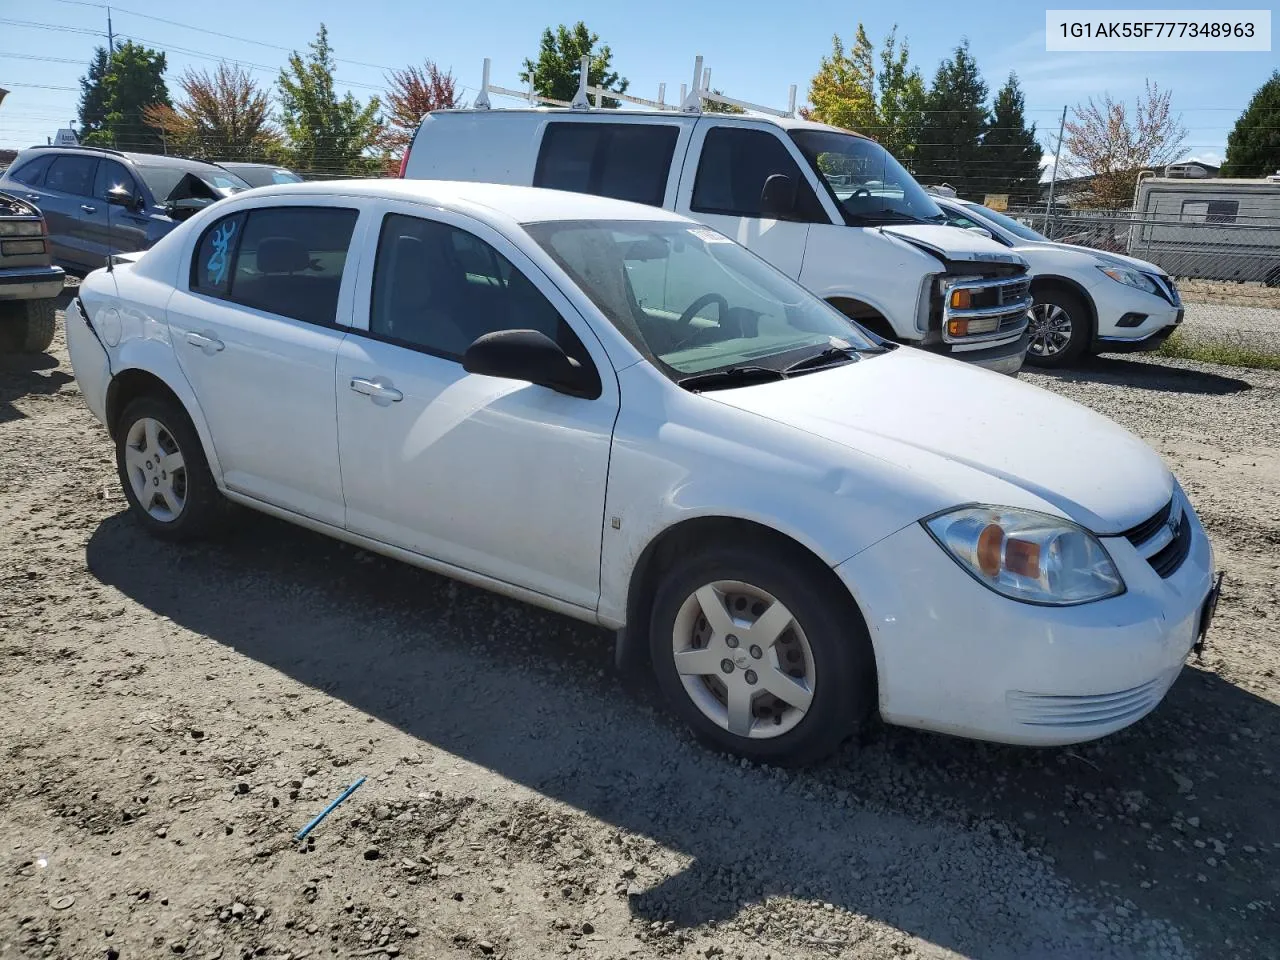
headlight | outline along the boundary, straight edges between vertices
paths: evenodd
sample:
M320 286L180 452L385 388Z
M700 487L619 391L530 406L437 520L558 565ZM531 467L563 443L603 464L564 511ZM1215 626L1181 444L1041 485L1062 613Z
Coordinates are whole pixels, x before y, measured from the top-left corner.
M1121 594L1126 587L1108 553L1093 534L1068 520L1028 510L994 506L974 506L960 508L922 521L930 534L955 561L979 582L1003 596L1028 603L1062 606L1086 603Z
M1154 281L1139 271L1123 267L1107 266L1100 266L1099 269L1112 280L1141 290L1145 292L1158 295L1158 289Z

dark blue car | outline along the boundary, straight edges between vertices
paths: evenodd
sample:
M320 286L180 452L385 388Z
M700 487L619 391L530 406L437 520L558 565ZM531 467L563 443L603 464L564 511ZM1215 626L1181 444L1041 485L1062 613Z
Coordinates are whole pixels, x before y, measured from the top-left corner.
M179 157L122 152L104 148L77 146L36 146L20 152L0 178L0 188L36 204L46 219L53 257L59 265L80 273L105 265L107 254L145 250L196 210L228 195L251 188L247 182L219 165Z

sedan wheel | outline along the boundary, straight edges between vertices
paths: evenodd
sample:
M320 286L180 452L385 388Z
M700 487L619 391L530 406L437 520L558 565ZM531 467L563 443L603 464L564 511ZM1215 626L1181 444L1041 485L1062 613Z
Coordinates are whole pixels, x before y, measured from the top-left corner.
M1071 315L1061 307L1052 303L1038 303L1033 306L1031 313L1029 353L1042 358L1052 357L1064 351L1071 340L1073 328Z
M178 519L186 505L187 477L184 458L177 442L169 430L155 418L142 417L132 423L125 442L125 462L131 487L138 504L151 518L167 524Z
M875 656L861 614L845 586L833 572L806 552L782 540L750 537L741 543L690 551L670 564L657 588L649 621L649 648L657 681L671 705L706 745L760 762L796 766L819 760L834 751L876 708Z
M1046 285L1033 291L1033 304L1030 310L1029 339L1026 362L1040 367L1060 367L1070 365L1083 354L1088 346L1091 330L1090 313L1085 303L1077 293L1072 290L1058 286Z
M717 581L703 586L688 596L677 615L672 635L675 665L686 693L706 718L737 737L770 738L790 732L804 718L811 704L816 677L816 663L803 629L785 605L763 589L740 581Z

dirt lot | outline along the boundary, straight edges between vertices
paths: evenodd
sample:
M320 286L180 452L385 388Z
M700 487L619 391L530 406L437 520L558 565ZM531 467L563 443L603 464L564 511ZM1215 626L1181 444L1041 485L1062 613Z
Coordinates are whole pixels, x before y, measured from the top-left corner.
M1187 668L1161 708L1135 728L1096 744L1038 752L885 729L825 766L793 776L704 753L656 709L652 689L625 690L613 674L607 634L351 549L264 518L250 517L216 544L182 549L147 540L125 516L105 435L80 402L61 340L51 356L0 363L0 957L585 957L883 958L1280 957L1280 375L1133 359L1102 361L1072 376L1026 378L1105 412L1151 441L1177 470L1212 534L1228 580L1208 652ZM301 845L291 835L359 775L369 780Z

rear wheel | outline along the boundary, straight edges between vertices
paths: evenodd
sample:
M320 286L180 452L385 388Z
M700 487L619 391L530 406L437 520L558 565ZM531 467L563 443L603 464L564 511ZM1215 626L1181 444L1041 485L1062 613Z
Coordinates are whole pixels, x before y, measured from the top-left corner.
M1067 366L1077 361L1086 351L1090 336L1089 313L1083 299L1073 291L1061 286L1046 286L1033 290L1033 305L1030 312L1029 343L1025 361L1030 364L1050 368Z
M657 680L673 707L705 745L756 761L785 765L801 765L823 759L852 734L875 706L875 667L870 641L857 608L839 583L811 568L807 558L797 554L780 555L767 542L753 548L719 547L681 561L668 574L656 593L651 624L651 653Z
M0 351L20 353L43 353L52 343L56 328L55 299L49 298L38 300L23 300L0 304Z
M198 436L185 411L174 400L159 396L142 396L128 404L116 426L116 459L122 486L134 515L152 535L171 541L197 539L211 532L223 513L225 502L216 487Z

